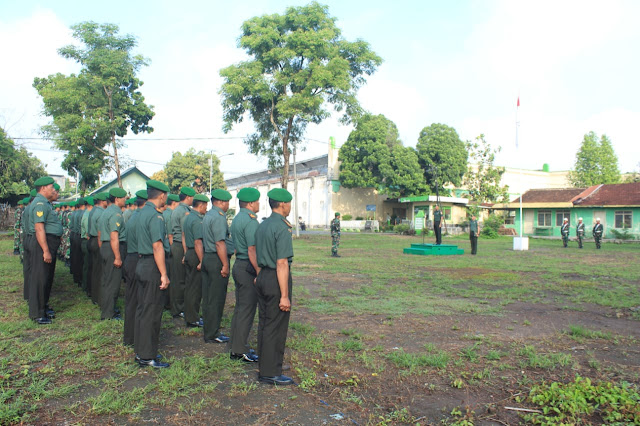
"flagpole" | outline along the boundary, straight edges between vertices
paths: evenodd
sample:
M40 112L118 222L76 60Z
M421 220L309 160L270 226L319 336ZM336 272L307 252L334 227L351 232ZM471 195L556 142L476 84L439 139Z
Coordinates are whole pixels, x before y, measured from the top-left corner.
M521 239L523 236L523 225L524 217L523 219L522 198L522 173L523 173L521 168L520 175L520 193L519 200L520 222L520 230L519 235ZM516 113L516 150L520 149L519 148L518 141L518 133L519 123L518 116L520 103L518 95Z

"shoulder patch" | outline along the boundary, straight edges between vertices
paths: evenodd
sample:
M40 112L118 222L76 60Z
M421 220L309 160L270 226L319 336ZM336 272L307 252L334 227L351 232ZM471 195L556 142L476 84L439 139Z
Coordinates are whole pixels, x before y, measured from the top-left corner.
M37 214L36 215L39 217L43 217L44 212L40 211L39 211L35 213Z
M290 228L292 228L292 224L285 218L282 219L285 224Z
M116 222L117 227L121 226L120 225L120 223Z
M252 219L256 219L257 217L255 214L251 213L249 213L249 217Z
M224 215L223 212L219 211L218 210L219 215Z
M190 213L190 211L186 211L185 214L185 216L188 216Z

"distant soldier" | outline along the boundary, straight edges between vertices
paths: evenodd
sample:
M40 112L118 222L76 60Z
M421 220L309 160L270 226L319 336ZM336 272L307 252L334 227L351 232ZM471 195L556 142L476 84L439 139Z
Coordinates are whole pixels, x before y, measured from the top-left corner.
M566 248L568 247L569 236L570 232L570 227L568 218L564 218L563 223L561 227L561 234L563 243L563 247Z
M202 298L202 281L201 274L202 260L204 256L204 250L202 238L202 221L206 213L209 200L204 194L195 194L191 213L186 217L183 223L183 231L182 240L186 248L184 259L185 271L184 310L184 316L187 327L202 327L203 323L200 316L200 310Z
M336 211L335 216L330 225L331 227L332 247L331 252L333 257L342 257L338 253L338 249L340 241L340 213Z
M182 228L184 220L191 212L191 206L196 193L194 189L190 187L184 187L180 189L179 199L180 201L171 214L169 238L171 246L171 260L169 269L172 283L169 288L171 313L174 318L184 317L184 297L185 275L185 267L183 263L184 256L186 251L182 241Z
M22 216L22 227L24 236L23 239L23 276L24 280L23 285L24 292L23 296L25 300L28 300L31 268L31 259L32 239L35 238L34 233L31 229L31 211L33 207L33 201L37 194L36 189L32 189L30 192L30 196Z
M14 214L15 223L14 224L14 250L13 255L20 255L20 238L21 220L22 212L24 211L23 204L23 200L18 200L17 207Z
M137 232L139 227L137 225L142 209L147 201L148 195L146 189L135 192L136 197L132 199L136 207L126 224L127 228L127 255L123 264L123 276L125 283L125 302L124 335L123 344L133 347L135 342L135 336L136 318L138 302L138 290L135 276L138 260L139 262Z
M601 241L604 229L603 230L603 225L601 224L601 220L600 218L596 218L596 223L593 228L592 233L594 237L597 250L601 248Z
M83 261L81 231L81 220L85 211L85 200L81 198L76 201L76 209L70 216L70 255L71 271L75 283L80 287L82 286L82 269Z
M92 268L91 266L92 258L88 248L90 236L88 232L89 226L89 220L90 214L94 206L94 197L85 197L86 206L85 211L80 221L80 227L81 247L83 260L82 261L82 282L81 287L90 298L91 296L91 272Z
M433 213L433 221L434 231L436 238L436 245L440 245L442 241L441 240L442 215L439 205L436 204L435 209Z
M477 252L478 230L478 223L475 215L474 214L469 222L470 239L471 249L471 254L476 256Z
M578 220L578 222L576 230L576 234L578 241L578 245L581 250L583 247L583 240L585 233L585 226L583 222L583 218L581 216Z
M88 245L88 249L91 256L90 268L91 298L95 305L100 304L100 292L102 280L102 258L100 254L101 243L99 237L99 232L98 223L99 219L108 205L107 196L109 195L105 192L94 195L94 207L89 214L88 231L90 237Z

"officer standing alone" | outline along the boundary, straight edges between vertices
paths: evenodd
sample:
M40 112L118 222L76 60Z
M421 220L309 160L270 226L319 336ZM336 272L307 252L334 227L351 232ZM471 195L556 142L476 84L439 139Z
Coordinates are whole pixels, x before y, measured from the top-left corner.
M336 211L335 217L332 221L330 227L331 228L332 246L331 253L332 251L332 257L340 257L338 251L340 240L340 213Z
M442 217L442 213L440 209L439 205L436 204L435 209L433 213L433 221L434 231L436 238L436 245L441 245L441 237Z
M472 256L477 254L478 231L478 224L477 219L475 215L472 215L471 219L469 221L470 240L471 248L471 252Z

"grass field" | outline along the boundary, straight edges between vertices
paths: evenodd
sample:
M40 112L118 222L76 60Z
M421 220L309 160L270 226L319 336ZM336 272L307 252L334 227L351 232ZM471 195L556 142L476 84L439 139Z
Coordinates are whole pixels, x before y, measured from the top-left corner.
M22 299L21 265L8 238L0 241L0 424L29 423L104 424L108 423L217 424L311 424L351 422L358 424L510 424L554 421L599 423L605 421L640 422L638 392L640 368L640 244L606 244L598 251L591 242L583 250L562 248L559 241L531 240L529 252L512 252L510 239L480 240L478 256L409 256L401 250L422 238L374 234L343 234L339 259L330 257L330 237L317 234L295 240L293 307L285 361L298 387L276 388L258 384L256 368L229 360L225 346L205 345L198 330L188 329L165 313L160 340L160 352L173 364L169 370L157 371L136 367L132 350L122 346L122 322L99 321L99 311L73 283L67 270L59 264L51 302L58 314L52 326L38 326L28 319L27 305ZM231 281L223 325L228 329L234 301ZM468 239L445 239L469 251ZM541 414L518 412L504 407L539 409ZM567 399L581 401L567 406ZM250 338L255 342L255 327Z

